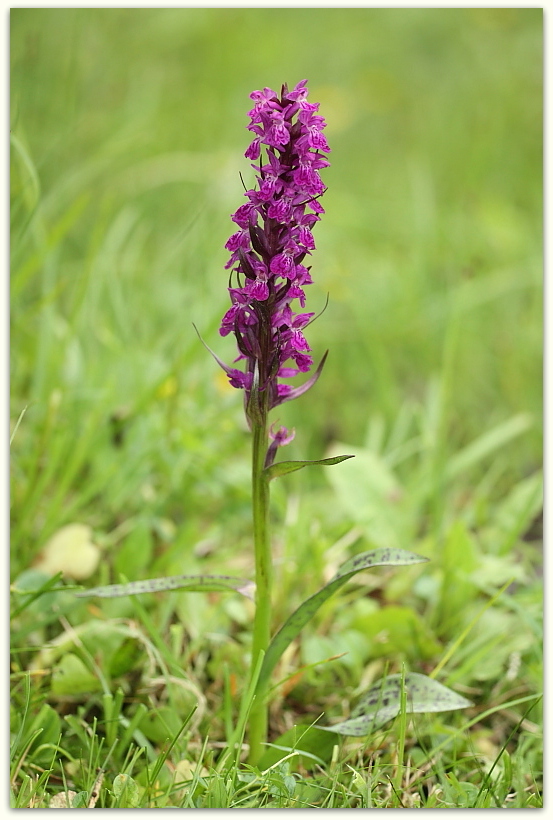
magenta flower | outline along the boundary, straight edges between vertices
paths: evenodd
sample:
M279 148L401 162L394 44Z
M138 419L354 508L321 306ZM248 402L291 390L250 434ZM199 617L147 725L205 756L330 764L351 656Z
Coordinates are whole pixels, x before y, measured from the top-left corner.
M257 172L257 185L245 193L248 202L240 206L231 218L240 230L232 234L225 246L231 255L225 268L231 270L229 289L231 307L224 315L220 329L223 336L233 333L236 337L239 354L235 362L245 361L245 371L228 367L218 360L227 373L232 386L245 390L246 411L250 422L262 396L264 407L269 410L306 392L319 377L324 359L309 380L298 388L280 382L280 378L290 378L309 371L313 364L309 345L303 332L314 314L294 312L291 303L297 299L301 308L305 305L304 287L312 282L310 268L302 264L315 248L312 230L324 210L319 201L325 189L318 171L330 164L323 154L330 151L323 133L326 123L317 113L320 104L307 102L307 81L303 80L291 92L284 84L279 98L269 87L249 95L254 102L248 129L256 136L244 154ZM274 443L287 444L287 433L283 430Z

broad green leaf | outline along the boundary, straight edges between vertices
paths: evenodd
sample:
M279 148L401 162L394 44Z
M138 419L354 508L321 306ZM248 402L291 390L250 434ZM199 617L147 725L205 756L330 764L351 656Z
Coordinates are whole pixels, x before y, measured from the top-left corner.
M88 808L89 796L87 791L81 791L74 795L71 800L71 808Z
M139 729L145 736L149 740L155 743L163 743L169 739L177 735L182 725L182 721L173 707L165 706L161 706L150 710L144 715L139 724Z
M262 688L266 685L275 666L285 649L314 615L325 601L346 583L354 575L363 570L378 566L401 566L427 562L427 558L403 550L382 548L373 551L361 553L345 562L331 581L324 587L308 599L291 615L271 642L265 656L260 675L258 687Z
M330 727L319 727L327 731L348 736L365 736L380 728L399 714L402 690L402 676L399 674L388 677L372 686L352 711L352 718ZM429 677L416 673L406 673L405 678L406 708L407 713L424 713L448 711L466 708L472 705L470 701Z
M102 685L98 677L89 671L81 659L71 653L67 653L52 670L51 687L51 691L54 696L63 697L69 695L74 696L87 694L102 690Z
M248 598L252 599L255 585L252 581L231 576L215 575L206 575L192 576L182 575L163 578L142 580L125 584L118 584L99 587L76 593L77 597L85 597L94 596L107 598L120 597L139 594L182 589L191 592L229 591L230 590L238 592Z
M301 763L304 768L312 769L319 765L323 765L329 762L332 756L333 748L337 740L317 726L306 724L299 724L284 733L268 746L257 765L261 771L267 770L292 753L296 752L297 756L290 761L293 767L294 759Z
M33 662L33 666L38 669L47 669L58 663L61 658L78 647L94 657L103 669L108 666L114 653L120 648L124 641L128 640L135 641L136 633L123 624L108 620L89 618L71 629L63 632L58 636L45 644L37 653Z
M10 618L14 620L29 607L34 604L32 612L35 616L41 612L51 610L53 602L56 597L55 593L66 588L57 586L61 579L61 572L50 578L36 569L32 568L21 573L10 588L10 592L21 596L22 603L10 613Z
M414 659L428 659L440 652L441 647L432 631L420 615L410 607L393 605L380 606L376 611L355 616L355 608L352 606L352 617L348 621L348 626L358 638L357 644L364 648L365 653L364 662L379 657L396 655L403 652L406 657ZM340 635L344 634L340 629Z
M268 481L281 476L301 469L307 466L316 465L324 466L337 464L354 457L353 455L342 455L324 459L305 461L296 461L278 462L265 469L263 473Z
M44 704L38 713L27 731L27 738L34 737L27 749L33 760L38 765L44 765L48 766L51 762L52 747L59 742L62 730L60 717L54 709L48 704Z
M151 565L154 549L152 531L148 521L140 521L125 538L114 560L114 568L118 578L120 573L127 577L139 577L146 568Z
M301 672L314 667L319 667L323 664L340 662L361 673L365 659L361 664L355 652L352 658L351 646L348 640L353 630L339 630L340 639L339 652L336 642L336 638L331 635L325 634L313 633L306 635L302 638L300 654ZM359 644L359 633L353 632L358 646ZM355 667L356 660L358 668Z
M140 800L140 786L127 774L120 773L114 778L113 785L113 792L118 801L125 803L127 808L138 808Z

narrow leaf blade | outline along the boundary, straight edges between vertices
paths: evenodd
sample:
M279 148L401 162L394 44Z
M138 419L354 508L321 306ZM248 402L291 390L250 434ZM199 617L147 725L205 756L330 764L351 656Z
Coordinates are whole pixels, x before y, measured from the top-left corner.
M107 598L120 597L145 593L175 590L185 590L189 592L235 591L252 600L255 584L251 581L230 576L216 575L203 575L195 576L181 575L155 579L149 579L122 584L117 584L94 588L76 593L77 597L87 597L94 596Z
M297 636L303 627L314 615L326 600L330 597L352 577L362 570L377 566L393 566L408 565L426 562L428 558L403 550L383 548L359 554L345 562L331 581L324 587L304 602L300 606L287 620L280 630L273 638L266 653L260 674L259 687L266 685L275 666L282 654L288 646Z
M307 466L315 465L328 466L338 464L355 456L351 455L342 455L333 457L316 460L277 462L264 470L264 475L268 481L281 476L301 469Z

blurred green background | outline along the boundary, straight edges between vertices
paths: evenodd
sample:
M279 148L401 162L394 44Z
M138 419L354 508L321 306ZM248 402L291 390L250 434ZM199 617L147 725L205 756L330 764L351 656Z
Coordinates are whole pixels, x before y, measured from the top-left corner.
M246 129L251 90L309 79L310 96L327 120L332 166L324 172L326 216L318 226L308 309L319 311L330 298L326 313L309 329L315 357L331 349L324 375L310 395L282 408L280 420L298 429L290 457L318 457L336 439L360 446L386 435L401 419L430 445L439 439L443 459L491 428L516 416L525 432L499 454L494 490L499 496L541 465L542 227L542 9L21 9L11 10L12 419L27 408L13 443L13 513L19 569L58 526L79 517L106 531L144 509L185 529L191 515L248 516L247 465L248 451L239 392L232 389L198 340L191 322L223 359L234 358L233 340L218 337L218 323L228 304L225 241L233 230L230 216L244 197L240 175L248 182L253 174L243 154L249 140ZM302 488L325 479L302 473Z
M342 717L348 703L387 671L431 672L474 702L471 712L418 722L408 760L450 789L453 773L479 796L506 778L494 805L537 806L540 777L542 418L542 121L543 11L537 9L17 9L11 9L11 406L12 776L19 806L40 805L27 795L39 772L54 772L49 791L74 783L89 794L101 765L109 778L131 770L129 744L150 741L164 752L197 704L191 736L197 750L228 735L233 707L223 681L241 688L250 642L252 603L235 595L157 594L111 599L77 598L70 584L95 585L180 574L226 573L252 578L250 437L245 424L241 392L232 388L193 330L228 363L236 354L233 338L220 338L217 327L229 304L226 242L253 171L245 157L250 91L306 79L327 123L331 167L324 170L326 215L316 228L307 310L325 312L308 330L315 359L330 351L322 376L313 390L272 415L298 432L282 458L305 459L340 453L357 455L337 467L303 470L272 483L275 629L352 554L380 547L404 548L429 558L428 564L365 573L320 609L277 673L293 689L275 690L271 726L275 737L302 718ZM385 794L404 754L387 741L377 749L386 764ZM166 691L158 685L166 662L175 676ZM96 719L107 758L94 750ZM69 584L49 592L58 570ZM511 768L516 773L517 803L511 802ZM158 783L140 764L142 785ZM186 753L174 746L171 772ZM445 759L436 751L455 739ZM113 805L109 787L100 805ZM448 797L445 806L468 804Z

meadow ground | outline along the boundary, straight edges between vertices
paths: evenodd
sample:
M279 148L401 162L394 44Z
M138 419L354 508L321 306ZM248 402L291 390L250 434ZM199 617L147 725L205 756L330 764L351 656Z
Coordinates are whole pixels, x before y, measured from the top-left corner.
M542 378L542 9L21 9L11 9L11 777L13 806L177 807L541 807L542 803ZM325 217L317 227L308 310L326 311L308 330L315 356L331 351L321 379L309 394L282 407L279 420L297 431L286 457L317 459L340 451L357 457L333 468L304 470L274 482L275 628L354 553L383 546L406 549L429 558L428 564L363 572L329 600L286 652L277 668L271 708L271 742L288 732L257 768L222 759L248 669L253 604L236 594L165 592L116 599L76 598L77 588L186 573L219 573L252 577L249 441L240 392L233 389L199 341L192 324L224 360L234 358L234 342L216 332L228 304L225 242L252 171L244 155L250 91L305 79L328 122L331 167L325 171ZM329 733L301 756L276 747L295 748L294 727L343 720L375 679L404 670L432 675L474 704L464 711L400 716L369 737L345 738Z

